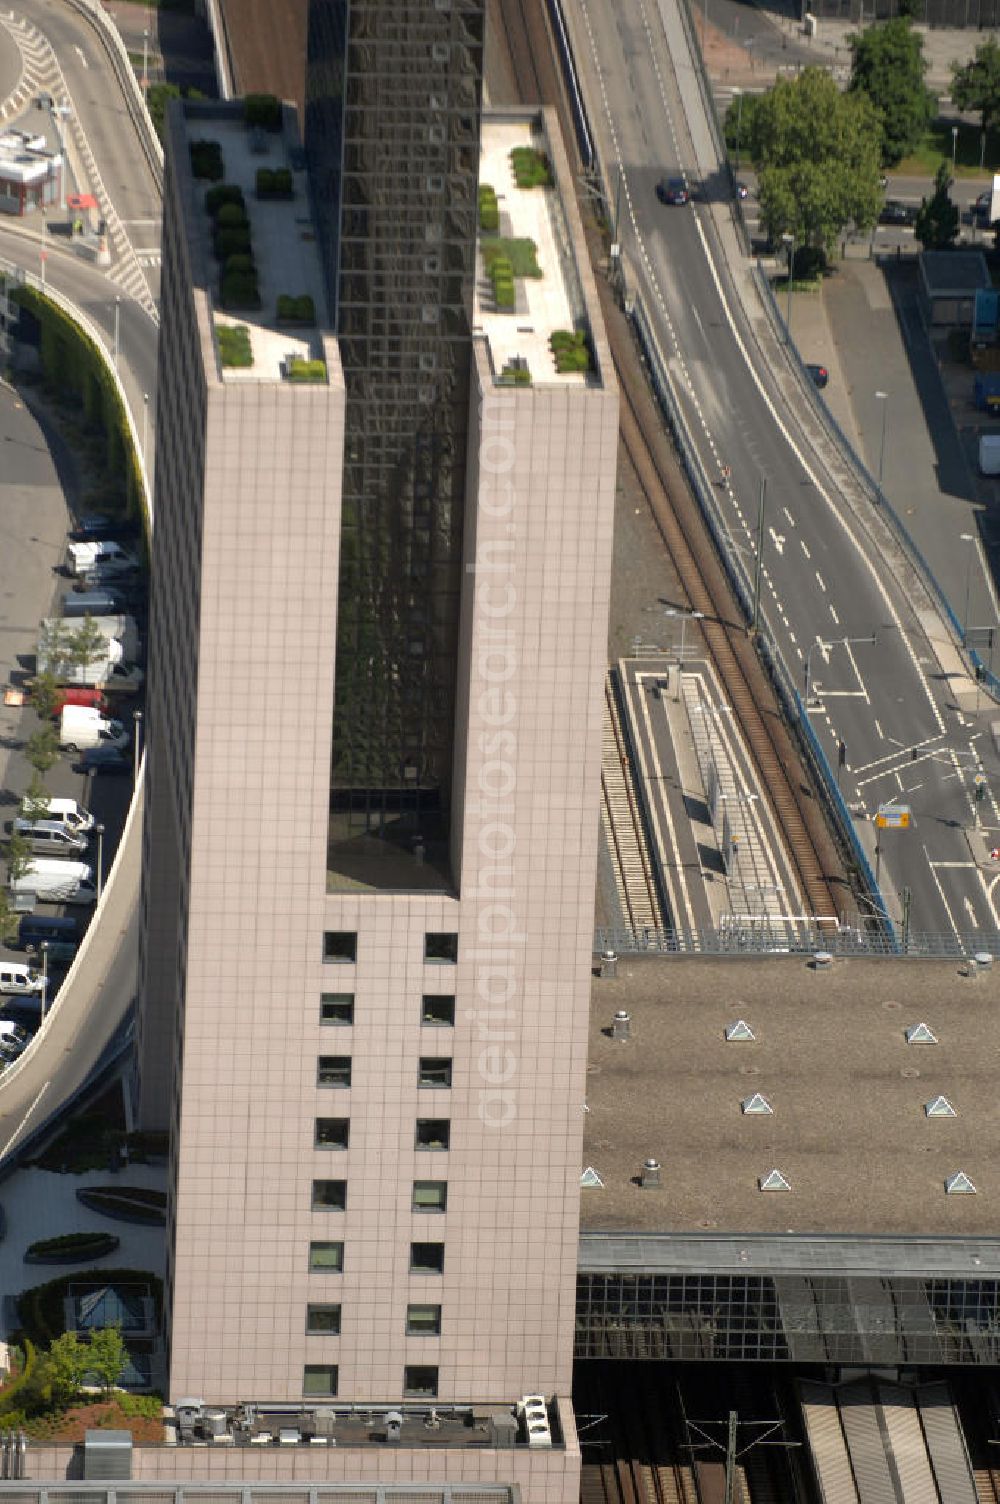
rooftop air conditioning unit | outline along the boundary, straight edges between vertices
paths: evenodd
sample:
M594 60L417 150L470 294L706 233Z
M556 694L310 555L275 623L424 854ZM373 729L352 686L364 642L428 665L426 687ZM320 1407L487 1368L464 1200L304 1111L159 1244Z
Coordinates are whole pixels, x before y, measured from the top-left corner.
M546 1401L543 1396L531 1395L522 1398L518 1405L518 1412L523 1421L528 1448L550 1448L552 1444L551 1430L548 1420Z

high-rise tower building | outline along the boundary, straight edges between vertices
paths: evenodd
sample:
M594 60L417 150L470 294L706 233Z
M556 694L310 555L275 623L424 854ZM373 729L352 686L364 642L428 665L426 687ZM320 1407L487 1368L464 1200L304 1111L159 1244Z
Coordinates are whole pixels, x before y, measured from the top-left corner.
M399 7L351 6L344 81L343 184L322 177L323 152L313 154L315 221L290 111L275 134L246 124L239 104L175 107L169 123L150 683L139 1091L141 1121L172 1128L167 1317L170 1397L199 1396L209 1405L302 1408L336 1432L337 1451L288 1452L296 1477L447 1480L521 1486L529 1500L575 1500L580 1472L570 1393L605 653L617 436L617 395L565 157L552 122L535 110L479 115L480 5L415 0ZM230 1451L176 1448L162 1477L275 1477L270 1454L246 1443ZM349 1406L374 1407L399 1449L355 1448ZM551 1428L505 1450L519 1398L541 1395ZM246 218L227 214L194 171L219 166L223 184L241 188ZM498 238L476 245L476 177L497 209ZM249 239L261 307L252 308L245 262L226 265L237 227ZM288 322L311 297L316 326ZM519 244L517 276L507 270L505 241Z

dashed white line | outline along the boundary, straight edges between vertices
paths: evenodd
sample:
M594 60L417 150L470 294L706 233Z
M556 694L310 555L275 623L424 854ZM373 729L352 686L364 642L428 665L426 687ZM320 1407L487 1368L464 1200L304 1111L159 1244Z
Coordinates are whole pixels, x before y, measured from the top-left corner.
M815 573L815 577L819 586L824 593L826 593L827 588L823 579L818 569Z

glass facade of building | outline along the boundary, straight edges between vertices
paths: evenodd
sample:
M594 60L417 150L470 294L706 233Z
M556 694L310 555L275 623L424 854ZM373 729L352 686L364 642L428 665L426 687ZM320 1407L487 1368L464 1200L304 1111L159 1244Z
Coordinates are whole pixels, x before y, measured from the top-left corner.
M576 1357L853 1364L919 1364L992 1365L1000 1361L1000 1280L981 1279L774 1274L580 1274L577 1289Z
M346 432L332 785L333 808L348 826L378 829L408 823L425 839L444 834L452 759L455 669L465 484L485 0L311 0L305 142L324 261L347 388Z

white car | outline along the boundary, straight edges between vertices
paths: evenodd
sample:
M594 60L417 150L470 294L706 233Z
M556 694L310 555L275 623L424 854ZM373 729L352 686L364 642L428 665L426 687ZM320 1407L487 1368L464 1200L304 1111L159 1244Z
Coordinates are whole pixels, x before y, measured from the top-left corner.
M43 975L24 964L0 961L0 993L11 995L33 995L41 992L43 984Z

